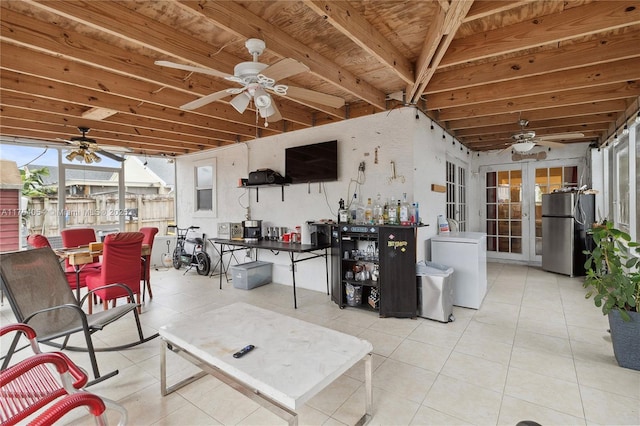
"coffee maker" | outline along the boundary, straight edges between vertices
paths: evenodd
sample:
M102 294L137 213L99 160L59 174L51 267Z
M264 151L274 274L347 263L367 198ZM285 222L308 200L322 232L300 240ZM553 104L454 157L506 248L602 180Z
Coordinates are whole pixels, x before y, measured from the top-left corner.
M262 239L262 220L244 220L243 223L243 238L245 242L256 242Z

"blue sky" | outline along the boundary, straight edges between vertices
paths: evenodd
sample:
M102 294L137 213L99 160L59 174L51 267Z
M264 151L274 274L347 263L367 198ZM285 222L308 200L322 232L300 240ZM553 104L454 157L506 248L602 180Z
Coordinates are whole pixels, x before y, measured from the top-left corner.
M15 161L19 168L27 164L54 166L58 167L58 153L57 149L13 144L0 143L0 159ZM101 166L114 167L119 167L119 163L103 156L102 157L102 162L97 165ZM71 164L85 164L76 162Z

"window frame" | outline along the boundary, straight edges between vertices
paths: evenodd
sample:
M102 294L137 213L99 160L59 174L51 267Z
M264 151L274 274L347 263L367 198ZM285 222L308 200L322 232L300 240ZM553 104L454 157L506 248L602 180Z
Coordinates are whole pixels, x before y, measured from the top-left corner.
M197 162L193 164L193 214L197 217L217 217L217 184L216 173L217 175L216 159L214 158L203 161ZM199 191L205 191L210 189L211 193L211 209L199 209ZM211 185L199 185L198 178L198 173L199 169L209 167L211 168Z

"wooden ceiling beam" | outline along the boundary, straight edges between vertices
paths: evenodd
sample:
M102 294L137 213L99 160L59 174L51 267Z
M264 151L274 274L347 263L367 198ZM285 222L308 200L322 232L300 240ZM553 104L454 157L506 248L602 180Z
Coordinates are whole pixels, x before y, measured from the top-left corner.
M31 49L54 56L64 55L65 59L94 66L103 71L146 82L156 87L153 92L170 88L184 93L190 96L202 96L228 88L228 86L211 77L179 70L164 69L153 64L153 59L120 48L111 43L96 41L69 29L62 29L58 26L48 23L44 23L11 10L3 10L3 23L1 32L4 42L17 46L22 56L29 57L21 49ZM289 102L279 105L281 112L288 120L310 127L313 118L310 112ZM221 118L227 117L231 121L247 124L255 123L254 119L244 118L231 107L227 105ZM3 49L3 58L9 55L11 45ZM273 129L282 127L281 123L272 123ZM229 105L229 100L219 102ZM176 107L181 104L170 105Z
M217 26L244 38L259 38L265 40L270 50L284 57L290 57L299 61L308 66L313 74L343 90L373 105L380 110L385 110L385 94L360 78L309 48L300 41L287 34L279 28L252 13L237 3L202 0L196 2L192 1L179 1L184 5L194 9L208 18Z
M448 9L439 8L433 23L429 27L428 31L422 46L421 52L416 63L415 83L409 86L406 96L410 103L416 104L447 51L457 30L462 23L474 0L453 0Z
M554 43L569 39L632 25L640 24L640 3L636 0L626 1L597 1L581 6L567 9L560 13L537 17L523 22L489 31L479 32L470 36L453 40L439 66L444 67L465 63Z
M77 133L77 127L84 127L94 128L102 132L128 134L132 138L149 139L150 143L155 141L161 145L164 141L195 146L214 145L221 143L229 143L237 141L231 135L220 132L211 131L209 135L197 135L159 130L155 127L141 125L135 126L125 122L126 115L120 113L119 121L112 121L108 119L97 121L79 119L65 111L61 112L48 111L31 108L24 108L2 103L2 110L3 116L1 122L8 118L47 122L55 124L63 124L68 126L72 129L72 133ZM56 134L55 139L63 136ZM47 119L43 120L44 115Z
M515 1L494 0L496 1L488 0L483 0L481 1L475 1L474 3L465 17L463 22L468 22L488 17L492 15L500 14L538 0L521 0Z
M613 62L640 56L640 26L636 31L613 35L607 34L585 42L580 43L568 44L558 47L541 50L533 53L526 53L520 56L485 62L475 65L458 68L440 69L434 75L425 90L426 94L451 91L505 81L600 64L607 66Z
M428 110L459 107L484 102L488 99L497 100L515 98L555 92L559 90L573 90L635 80L640 80L640 56L605 64L601 64L580 68L561 71L497 83L489 83L479 86L451 91L431 94L427 98L427 106Z
M589 128L601 130L607 128L612 117L604 115L597 115L593 116L586 116L565 118L554 120L535 121L530 121L525 130L532 130L537 132L556 129L560 128L585 126L589 126ZM453 134L457 137L467 137L490 134L494 134L508 131L512 133L520 131L520 126L515 122L508 125L502 125L479 127L457 130Z
M189 113L179 110L125 98L102 91L93 91L73 85L48 80L4 70L0 75L0 83L4 89L40 98L50 99L82 105L87 109L97 106L109 105L115 110L124 111L146 117L162 119L177 123L186 123L204 128L212 128L234 135L255 136L255 127L246 125L235 124L200 114ZM276 134L272 130L269 134Z
M449 108L439 111L439 119L445 121L474 117L488 116L496 114L514 113L540 109L546 109L552 106L564 106L585 104L602 101L627 98L640 95L640 82L631 81L576 90L562 91L547 94L480 103L457 108Z
M550 120L559 117L574 117L579 118L583 116L588 116L596 114L611 119L616 113L625 109L627 102L623 99L614 99L609 101L585 103L586 104L573 105L526 111L526 118L531 121L544 120ZM509 125L517 122L521 115L519 112L508 112L489 116L473 117L446 121L447 129L453 131L477 127L503 125Z
M233 75L233 66L243 60L223 51L216 52L215 56L209 53L199 45L195 44L192 36L180 32L169 26L138 13L128 7L131 2L109 1L61 1L35 0L30 3L50 12L63 16L82 25L88 26L109 35L113 35L127 41L153 50L165 59L182 61L193 65L216 69Z
M339 1L313 0L304 0L304 4L317 14L327 20L332 26L359 46L370 55L375 57L378 61L394 71L398 77L408 84L413 84L415 80L413 64L381 34L347 2Z
M108 146L116 146L128 148L134 151L138 151L145 149L154 149L166 152L196 152L205 149L216 148L230 143L226 142L213 142L199 145L180 142L168 143L161 141L154 141L125 134L102 132L97 128L92 128L90 137L97 140L98 144ZM9 135L9 129L12 129L12 136L19 137L30 137L37 133L39 139L43 139L54 144L58 144L62 146L70 146L61 140L53 140L47 135L58 134L60 138L67 138L79 135L78 129L68 125L45 122L34 120L9 118L3 117L3 135Z

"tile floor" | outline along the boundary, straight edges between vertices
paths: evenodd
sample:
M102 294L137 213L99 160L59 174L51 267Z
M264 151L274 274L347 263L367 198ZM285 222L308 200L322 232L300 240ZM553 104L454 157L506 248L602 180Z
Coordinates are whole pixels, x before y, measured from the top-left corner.
M489 291L480 310L454 308L455 322L444 324L424 319L379 318L376 314L351 308L339 309L326 294L305 290L298 290L298 310L293 309L291 286L271 284L249 291L234 289L230 283L219 289L217 279L170 269L152 271L153 299L145 303L141 318L147 333L154 333L163 323L182 318L197 318L200 313L237 301L244 301L369 340L374 345L374 414L370 425L514 425L522 420L533 420L544 425L640 425L640 372L617 367L606 331L608 324L591 300L585 300L580 278L570 278L545 272L535 267L491 263L488 268ZM206 377L166 397L161 397L159 389L159 343L157 339L144 345L122 352L98 354L102 371L119 368L120 374L89 389L94 392L118 401L128 408L130 425L276 425L285 423L271 413L212 377ZM298 415L300 425L352 425L364 410L363 367L358 364L307 403ZM112 344L132 336L131 321L122 320L96 335L97 343ZM170 382L197 371L192 366L171 353L168 362ZM0 311L3 324L13 319L7 302ZM86 354L71 353L71 358L87 368ZM73 424L87 424L87 418L69 416L64 422Z

